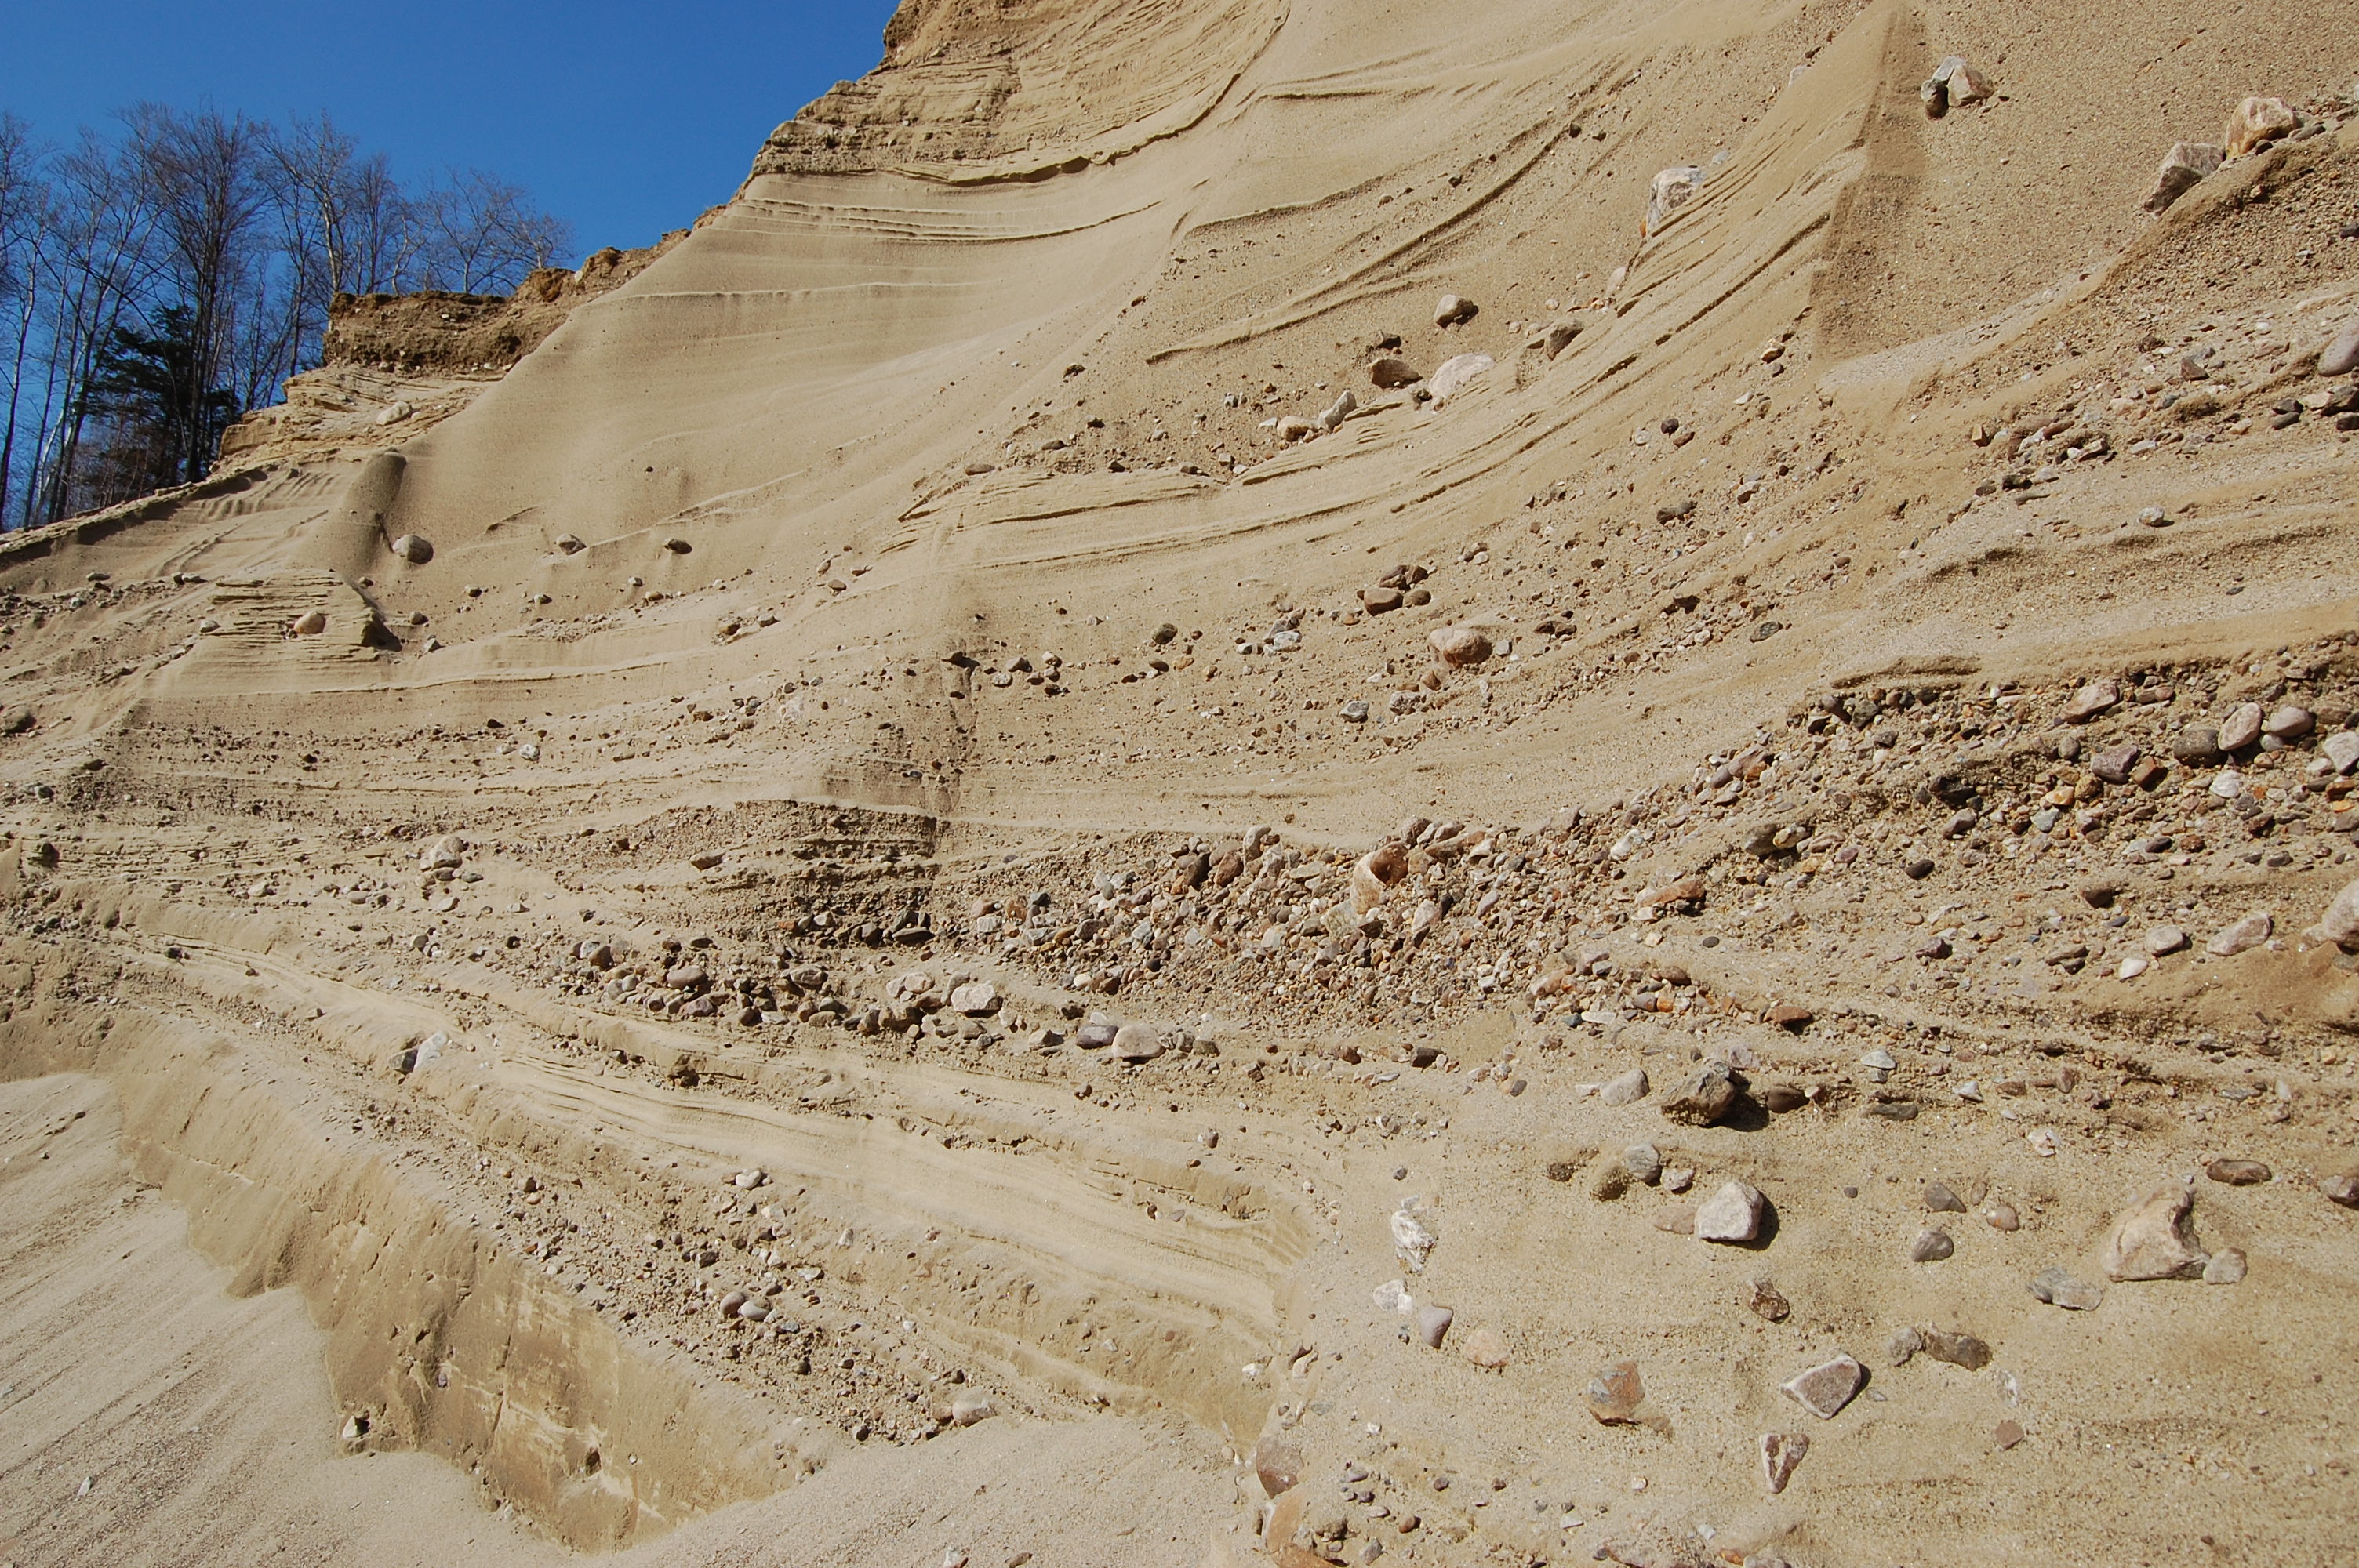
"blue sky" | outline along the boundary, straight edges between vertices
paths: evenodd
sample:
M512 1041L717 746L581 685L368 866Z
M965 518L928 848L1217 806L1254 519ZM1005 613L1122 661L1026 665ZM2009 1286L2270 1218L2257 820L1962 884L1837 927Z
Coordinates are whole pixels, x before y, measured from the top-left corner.
M876 63L893 0L398 0L390 5L299 0L0 0L0 103L58 142L139 99L242 111L262 119L324 110L367 148L386 151L404 180L419 181L445 165L484 168L528 188L545 207L573 223L580 249L645 244L732 195L767 131L839 80L861 75Z

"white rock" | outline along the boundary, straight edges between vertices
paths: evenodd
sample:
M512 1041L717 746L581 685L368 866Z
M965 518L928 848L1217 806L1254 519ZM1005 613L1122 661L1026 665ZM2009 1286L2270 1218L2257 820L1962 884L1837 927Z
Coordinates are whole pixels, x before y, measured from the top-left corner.
M1676 166L1660 170L1650 181L1648 203L1642 229L1642 235L1651 236L1658 232L1669 216L1693 198L1704 183L1704 171L1697 166Z
M1694 1218L1694 1234L1700 1239L1715 1242L1736 1243L1752 1241L1758 1236L1767 1201L1758 1190L1746 1182L1731 1181L1698 1207Z
M2214 935L2207 944L2207 952L2215 957L2232 957L2247 951L2267 941L2273 931L2273 918L2267 912L2256 912L2245 916Z
M1443 403L1493 369L1496 363L1491 355L1481 353L1467 353L1454 356L1441 363L1428 380L1427 386L1435 404Z
M1417 1217L1406 1212L1396 1212L1390 1218L1390 1230L1398 1254L1410 1272L1421 1272L1427 1258L1436 1244L1436 1238Z

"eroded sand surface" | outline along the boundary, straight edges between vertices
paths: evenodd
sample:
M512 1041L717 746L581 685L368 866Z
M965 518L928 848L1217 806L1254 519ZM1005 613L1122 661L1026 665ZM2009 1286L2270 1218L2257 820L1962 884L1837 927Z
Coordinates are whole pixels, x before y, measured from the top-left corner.
M905 6L882 68L780 127L738 196L496 371L443 383L335 366L201 490L0 542L0 1064L6 1067L0 1558L9 1562L538 1562L590 1551L660 1563L2337 1563L2353 1528L2354 962L2359 642L2348 578L2359 388L2320 358L2358 319L2359 128L2332 7L1784 5L1049 5ZM2151 216L2139 204L2172 142L2212 140L2246 93L2281 96L2293 126ZM1845 1355L1865 1380L1823 1418L1779 1386ZM1919 88L1953 53L1994 90L1930 118ZM1643 235L1650 181L1680 166L1702 185ZM1756 1236L1709 1239L1756 1194Z

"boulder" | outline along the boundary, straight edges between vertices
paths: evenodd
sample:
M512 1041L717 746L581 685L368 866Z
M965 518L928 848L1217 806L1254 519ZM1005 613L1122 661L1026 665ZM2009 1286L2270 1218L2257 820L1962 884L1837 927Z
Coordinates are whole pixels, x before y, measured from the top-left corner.
M2174 1185L2155 1190L2123 1213L2104 1251L2103 1265L2107 1277L2116 1281L2200 1279L2209 1257L2195 1246L2191 1217L2193 1195L2185 1186Z
M2224 159L2224 150L2221 146L2180 142L2169 150L2158 169L2153 186L2141 202L2142 210L2158 215L2204 178L2216 172Z

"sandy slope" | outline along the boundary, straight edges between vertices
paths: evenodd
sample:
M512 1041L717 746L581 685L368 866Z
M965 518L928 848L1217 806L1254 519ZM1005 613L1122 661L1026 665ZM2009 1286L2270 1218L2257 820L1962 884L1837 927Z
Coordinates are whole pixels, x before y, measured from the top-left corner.
M2326 1193L2353 1165L2353 960L2310 930L2354 872L2336 746L2359 708L2346 552L2354 451L2318 349L2359 315L2359 136L2321 7L1857 6L965 5L905 6L883 67L779 128L738 198L427 429L348 420L203 488L0 546L5 817L0 1039L18 1143L71 1100L72 1175L0 1176L27 1217L22 1357L125 1415L45 1407L0 1485L26 1562L123 1549L137 1525L53 1485L127 1450L103 1496L187 1519L185 1560L517 1559L581 1547L687 1562L1243 1561L1271 1512L1253 1457L1299 1451L1268 1544L1332 1560L1730 1562L2335 1562L2348 1535L2354 1217ZM2241 1283L2119 1281L2088 1314L2041 1304L2025 1282L2051 1264L2091 1282L2127 1203L2191 1180L2201 1246L2249 1260ZM2304 105L2318 130L2227 167L2158 222L2136 211L2157 158L2256 90ZM212 1351L94 1363L79 1336L138 1310L119 1253L147 1249ZM213 1398L266 1359L269 1410L202 1446L158 1450L123 1400ZM1697 1240L1692 1205L1734 1181L1767 1195L1772 1229L1747 1249ZM1822 1423L1777 1385L1840 1349L1870 1366L1865 1392ZM1928 120L1917 85L1951 51L1991 70L1998 97ZM1495 362L1445 401L1370 384L1380 354L1428 373L1465 351ZM1599 1425L1582 1402L1599 1366L1629 1358L1649 1391L1636 1424ZM1750 1087L1712 1126L1665 1114L1680 1083L1719 1060ZM2249 704L2310 716L2223 759L2194 743ZM1438 1352L1371 1298L1389 1279L1458 1314ZM1642 238L1647 181L1680 162L1707 168L1700 195ZM1783 1493L1763 1484L1758 1441L1805 1431L1813 1446ZM1987 1344L1972 1368L1887 1348L1935 1327ZM1618 1175L1641 1141L1694 1183L1684 1195ZM108 1109L148 1196L116 1210ZM1350 388L1359 408L1306 441L1279 433ZM1419 1273L1395 1249L1403 1206L1439 1238ZM1437 659L1447 627L1489 638L1478 664ZM244 1479L287 1431L289 1486ZM415 1522L371 1526L388 1475Z

